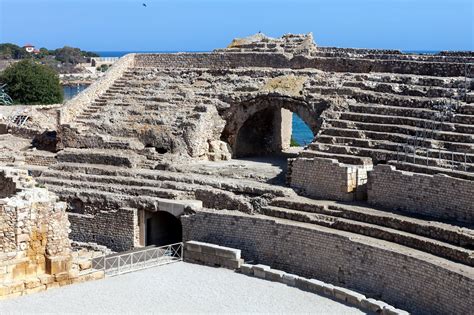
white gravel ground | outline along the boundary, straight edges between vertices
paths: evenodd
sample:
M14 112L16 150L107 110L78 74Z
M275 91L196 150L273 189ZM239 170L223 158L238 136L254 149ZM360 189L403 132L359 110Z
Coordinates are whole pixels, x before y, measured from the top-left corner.
M132 314L155 313L272 313L285 314L298 313L327 314L364 314L359 310L323 297L281 284L242 275L225 269L208 267L180 262L126 274L97 281L78 284L0 302L0 314L27 314L52 313L56 314L79 313L83 314L100 313L127 313Z

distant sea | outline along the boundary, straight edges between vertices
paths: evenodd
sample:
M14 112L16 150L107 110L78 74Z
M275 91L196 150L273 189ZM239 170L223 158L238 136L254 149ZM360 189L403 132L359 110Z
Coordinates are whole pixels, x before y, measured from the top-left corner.
M101 57L121 57L127 54L132 53L176 53L180 51L93 51L96 53ZM408 50L406 51L402 51L403 53L426 54L435 54L441 51L433 50ZM182 51L185 52L207 52L205 51Z
M314 136L308 126L302 121L300 117L294 114L292 123L293 131L292 136L294 140L303 146L312 142ZM127 54L132 53L175 53L179 51L96 51L97 54L102 57L121 57ZM414 51L403 51L404 53L427 54L435 54L440 51L416 50ZM68 91L73 93L79 91L80 90ZM71 97L72 95L68 93L68 97ZM196 51L186 51L189 52L198 52Z

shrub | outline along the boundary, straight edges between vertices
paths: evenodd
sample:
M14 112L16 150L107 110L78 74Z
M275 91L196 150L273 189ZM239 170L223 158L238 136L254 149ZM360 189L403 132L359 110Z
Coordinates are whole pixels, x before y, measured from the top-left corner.
M292 137L291 136L290 145L292 147L297 147L302 146Z
M63 99L63 90L56 72L48 66L38 64L31 60L26 59L11 65L0 75L0 83L7 83L5 90L13 100L15 104L51 104L62 103Z

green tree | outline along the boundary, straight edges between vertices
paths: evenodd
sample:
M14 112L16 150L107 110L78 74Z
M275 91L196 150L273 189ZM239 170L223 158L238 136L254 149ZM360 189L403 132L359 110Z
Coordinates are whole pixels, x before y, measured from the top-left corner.
M30 54L26 52L27 51L23 48L11 43L4 43L0 44L0 59L22 59L30 56Z
M36 63L29 59L26 59L11 65L0 75L0 82L7 85L5 90L11 97L15 104L54 104L63 102L63 89L60 83L58 75L54 70L47 66Z

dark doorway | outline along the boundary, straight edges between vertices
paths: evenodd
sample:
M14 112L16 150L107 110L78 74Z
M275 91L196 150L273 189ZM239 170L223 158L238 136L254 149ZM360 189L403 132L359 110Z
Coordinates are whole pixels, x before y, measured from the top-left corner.
M146 246L153 245L160 246L167 245L183 241L182 240L182 228L180 220L171 214L163 211L159 211L155 213L150 217L146 219L146 233L145 238L146 242Z

